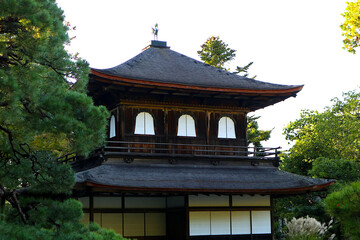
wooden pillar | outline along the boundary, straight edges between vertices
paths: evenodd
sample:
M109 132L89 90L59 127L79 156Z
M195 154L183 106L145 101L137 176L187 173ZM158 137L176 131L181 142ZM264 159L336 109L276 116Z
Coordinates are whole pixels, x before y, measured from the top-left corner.
M250 232L251 240L253 240L253 227L252 224L253 226L252 221L252 210L250 210Z
M274 218L273 214L274 210L274 200L272 195L270 195L270 209L271 225L271 238L274 240L275 240L274 227Z
M94 199L92 194L90 194L89 199L89 220L90 222L94 222Z
M206 143L207 145L210 144L210 114L212 114L208 111L206 111L206 113L204 114L206 114L205 118L207 119L205 119L206 125Z
M116 127L115 125L116 133L116 140L120 140L121 129L122 129L120 125L120 115L119 108L117 105L116 110Z
M120 131L121 133L119 141L120 140L124 140L125 138L125 108L124 110L125 106L124 105L120 105L120 110L119 112L120 116L119 120L120 118Z
M243 116L243 124L245 127L243 131L244 131L243 135L244 134L245 143L244 144L246 147L248 142L247 129L247 113L244 113Z
M164 128L165 142L168 143L169 141L169 131L168 116L168 109L166 108L163 109L164 115L164 120L163 118L164 124Z
M185 213L186 229L186 239L189 240L190 238L190 229L189 212L189 195L186 195L185 198Z

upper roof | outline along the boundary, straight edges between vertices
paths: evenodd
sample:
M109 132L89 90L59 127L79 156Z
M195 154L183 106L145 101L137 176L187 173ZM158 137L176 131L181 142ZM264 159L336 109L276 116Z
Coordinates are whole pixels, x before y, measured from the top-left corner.
M115 163L105 163L100 166L76 174L77 188L81 188L92 187L100 189L111 189L119 191L152 192L175 193L208 193L269 194L294 194L303 193L311 191L318 191L332 184L335 181L322 179L316 179L281 171L272 166L248 166L236 164L212 166L214 165L159 164L147 162L142 164L117 162Z
M165 42L152 41L152 44L141 53L129 60L117 66L106 69L92 69L91 72L94 75L102 78L114 80L118 82L128 82L137 83L145 85L155 85L176 88L193 89L209 91L243 93L269 93L286 94L293 96L302 89L303 85L281 85L264 82L240 76L214 67L176 52L167 47Z

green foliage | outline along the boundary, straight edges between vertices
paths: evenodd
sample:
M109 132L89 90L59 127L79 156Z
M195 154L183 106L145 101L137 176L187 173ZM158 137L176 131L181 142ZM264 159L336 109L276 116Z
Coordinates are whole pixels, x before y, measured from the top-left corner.
M69 38L67 34L68 26L64 25L63 11L58 8L54 0L2 0L0 10L0 174L0 240L19 239L52 239L56 240L77 239L123 239L113 232L94 227L88 228L78 222L82 215L81 204L69 198L75 179L74 173L69 165L59 163L57 157L63 154L73 153L86 155L95 148L103 145L108 114L106 108L94 106L92 99L86 95L89 69L87 62L72 56L64 50L64 45L69 44Z
M72 222L66 223L53 230L48 229L35 226L23 225L19 224L9 223L0 222L0 240L63 240L124 240L126 239L117 234L112 230L105 229L101 228L96 224L89 224L89 226L85 226L77 222Z
M306 216L314 218L321 222L328 222L331 220L330 216L326 213L322 199L326 197L326 192L321 192L319 193L309 193L307 194L274 199L274 219L281 222L287 219L289 220L293 218L300 218ZM275 232L279 233L281 230L279 225ZM337 229L335 225L332 231L336 231Z
M0 163L2 167L0 174L0 187L3 194L8 193L17 188L40 186L47 182L47 190L55 193L68 191L71 185L68 181L73 181L73 173L67 168L55 163L54 155L59 155L72 152L80 154L87 154L95 148L103 144L108 112L104 107L95 107L91 98L86 95L86 91L89 69L86 61L72 58L64 49L64 45L69 43L67 32L68 27L63 24L64 18L61 11L53 0L7 0L2 2L0 10L0 152ZM63 187L57 186L59 181L63 182Z
M346 237L351 240L356 240L360 239L360 186L360 182L353 182L340 190L332 193L325 199L326 208L329 213L333 216L340 220L340 223Z
M347 51L351 53L355 53L356 52L355 48L359 47L360 35L360 0L357 0L353 2L347 2L347 5L345 13L341 15L345 18L344 24L340 25L340 26L343 32L342 34L345 38L343 41L344 47Z
M336 98L332 100L332 105L328 107L322 112L302 110L300 119L290 123L284 130L287 140L295 143L288 153L282 155L282 160L281 169L298 174L321 178L336 179L338 183L355 181L360 179L359 165L360 137L360 94L356 91L352 91L343 94L343 99ZM325 222L328 217L324 210L324 204L321 199L325 198L327 194L319 193L313 193L311 197L298 197L281 199L277 201L276 211L279 218L296 216L295 217L310 215ZM340 223L336 221L333 229L340 238L343 234L338 227ZM335 191L342 190L340 184L334 184L330 190Z
M227 69L223 66L228 62L231 61L235 58L236 54L236 50L229 48L227 44L220 39L219 36L215 37L216 36L212 36L207 39L205 43L201 45L201 50L197 51L197 52L201 59L206 63L219 69L230 71ZM248 77L248 71L253 62L251 62L243 67L238 66L233 73L238 74L244 77ZM255 78L255 76L251 78Z
M80 59L74 59L64 50L64 44L69 44L69 38L66 32L68 28L63 23L64 18L62 12L52 0L7 0L1 2L0 16L0 135L1 154L12 157L26 153L21 147L23 143L34 149L41 144L41 150L50 150L46 146L51 144L51 138L60 137L65 140L62 149L83 154L90 152L95 147L102 145L105 131L107 112L105 108L94 106L91 98L85 94L89 70L87 62ZM52 137L34 145L35 138L43 135L49 135Z
M351 161L358 161L360 157L359 153L360 149L360 93L353 91L343 94L343 100L336 98L332 100L333 105L327 108L321 113L315 111L303 110L301 114L301 118L289 124L284 130L287 140L295 142L289 153L284 158L284 163L282 166L284 170L307 175L309 170L312 168L312 164L317 158L340 159L345 159Z
M197 51L197 52L202 60L206 63L215 67L225 70L224 65L225 63L234 59L236 50L229 48L227 44L220 39L219 36L215 37L216 36L212 36L207 39L205 43L201 45L201 50Z
M359 170L360 164L356 162L350 160L342 159L330 159L321 157L314 160L312 164L312 168L309 172L310 175L317 178L332 179L342 182L350 182L358 180L360 178L360 174Z
M259 126L257 120L261 117L257 116L248 116L247 121L247 131L248 145L251 144L252 144L256 147L262 147L262 146L261 142L264 141L268 140L270 138L271 130L259 130Z
M238 65L233 73L238 74L239 74L244 77L248 77L249 73L248 75L248 71L250 67L253 63L254 62L250 62L250 63L246 65L243 67L239 67ZM251 78L255 79L256 77L256 75Z

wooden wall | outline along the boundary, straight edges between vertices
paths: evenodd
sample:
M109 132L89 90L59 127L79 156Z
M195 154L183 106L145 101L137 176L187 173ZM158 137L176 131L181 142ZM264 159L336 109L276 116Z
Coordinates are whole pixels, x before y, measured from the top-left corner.
M162 103L149 104L134 102L122 102L115 108L110 111L116 118L116 136L110 140L135 141L147 141L166 142L177 143L200 144L210 144L246 146L246 130L247 124L246 115L246 111L242 109L229 109L201 106L178 106L162 105ZM136 115L141 112L148 112L154 119L155 136L147 135L134 134ZM196 137L185 137L177 136L178 126L178 118L184 114L188 114L195 120ZM235 125L236 139L221 139L217 137L218 133L218 122L223 115L233 120Z

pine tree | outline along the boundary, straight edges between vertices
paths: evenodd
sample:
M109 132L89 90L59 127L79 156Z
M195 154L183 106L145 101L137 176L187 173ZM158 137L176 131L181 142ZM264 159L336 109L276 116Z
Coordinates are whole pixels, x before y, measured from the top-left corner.
M62 10L58 8L54 0L2 0L0 4L0 210L0 239L86 239L90 236L101 235L101 239L120 239L119 236L106 238L103 230L95 227L91 229L77 223L82 216L81 203L69 198L74 182L74 173L69 165L57 163L57 157L63 154L72 153L85 155L103 144L108 112L104 107L94 106L92 99L86 95L89 67L86 61L73 57L64 49L64 45L70 42L67 34L68 26L64 25L64 18Z
M224 67L224 64L234 59L236 50L229 48L227 44L220 39L219 36L215 37L216 36L212 36L207 39L205 43L201 45L201 50L197 51L197 52L201 59L202 60L206 63L217 68L221 69L226 70Z

